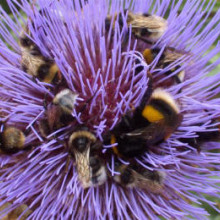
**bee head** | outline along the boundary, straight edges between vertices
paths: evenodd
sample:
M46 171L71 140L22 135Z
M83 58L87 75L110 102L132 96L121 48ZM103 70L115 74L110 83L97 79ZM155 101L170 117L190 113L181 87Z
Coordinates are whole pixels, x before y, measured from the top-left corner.
M96 137L90 132L85 130L81 130L79 131L73 132L71 136L70 135L69 144L69 150L71 155L74 155L75 150L76 151L80 153L82 153L86 151L90 146L96 142Z
M62 90L55 96L53 100L53 104L58 105L60 106L64 113L68 114L72 114L72 110L73 111L77 96L78 96L77 94L72 92L72 91L68 89L64 89Z

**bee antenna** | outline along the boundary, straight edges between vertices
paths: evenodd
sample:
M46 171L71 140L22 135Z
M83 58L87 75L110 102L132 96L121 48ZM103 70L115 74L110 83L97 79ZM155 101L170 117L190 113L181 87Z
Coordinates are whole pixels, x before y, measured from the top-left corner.
M85 110L87 106L92 100L95 96L97 94L98 90L89 98L88 98L84 104L81 108L79 112L81 112L81 113Z

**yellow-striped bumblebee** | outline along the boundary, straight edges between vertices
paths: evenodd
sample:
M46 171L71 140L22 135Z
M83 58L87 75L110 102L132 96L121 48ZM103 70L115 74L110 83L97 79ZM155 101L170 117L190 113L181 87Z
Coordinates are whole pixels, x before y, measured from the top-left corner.
M64 89L57 93L52 102L47 106L46 107L46 119L40 121L39 128L41 133L43 137L45 137L52 131L60 128L66 125L73 120L73 118L72 114L76 101L78 94L75 93L68 89Z
M78 177L81 183L83 188L87 188L93 186L97 186L102 184L106 181L107 177L106 170L103 159L102 159L101 155L102 143L98 141L94 134L89 131L87 127L81 127L81 128L74 132L72 134L69 139L68 148L68 149L70 156L74 157L76 162L76 166L78 174Z
M23 150L25 147L25 134L19 129L15 127L11 126L6 126L0 134L0 150L4 153L15 153L19 151L19 150Z
M114 181L127 188L138 188L154 193L160 193L162 190L165 177L165 173L160 171L156 171L156 170L152 171L145 168L136 163L132 163L128 165L123 164L117 160L115 163L114 170L120 174L118 175L114 175L113 177Z
M118 144L112 148L112 149L115 154L121 157L126 157L130 158L132 157L139 156L143 153L147 151L150 146L156 145L168 139L180 124L182 120L182 116L179 109L178 105L170 94L161 88L158 88L153 91L152 95L148 99L149 93L147 90L141 101L139 106L133 111L135 112L130 112L123 116L119 123L110 131L110 136L108 133L104 138L104 144Z
M29 36L24 33L22 33L19 40L21 51L21 65L23 70L34 77L38 78L41 81L47 83L58 84L62 82L62 75L58 67L54 61L53 59L45 57L41 52L39 48L33 41Z
M161 48L157 47L156 47L152 49L145 49L143 52L143 56L147 64L151 64L153 61L158 55L160 52L160 57L156 66L156 68L160 69L164 69L170 65L171 65L174 63L184 55L184 53L181 53L176 51L172 51L168 49L165 48L163 52L161 53ZM178 72L173 76L171 77L174 79L177 84L183 82L185 74L185 69L184 71L181 67L181 65L177 65L172 68L172 69L165 72L165 73L167 76L172 74L176 71Z
M156 41L163 35L167 28L167 21L163 18L159 16L145 13L143 14L135 14L125 9L124 13L115 14L115 15L112 19L112 16L107 16L106 20L105 21L105 29L108 30L110 29L111 23L113 20L113 30L115 27L115 23L118 18L118 23L121 30L124 24L124 20L126 22L128 27L131 25L132 31L133 36L147 43L151 43Z

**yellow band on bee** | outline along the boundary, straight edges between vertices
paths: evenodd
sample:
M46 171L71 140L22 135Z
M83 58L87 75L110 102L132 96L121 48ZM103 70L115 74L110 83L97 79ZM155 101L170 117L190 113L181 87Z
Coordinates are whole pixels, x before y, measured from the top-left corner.
M142 116L145 118L150 122L154 122L162 120L164 118L163 114L156 109L152 106L151 105L147 105L142 112Z
M111 144L112 145L116 143L116 139L115 135L111 135L111 142L110 140ZM119 150L118 152L117 146L113 146L115 147L112 147L113 152L117 155L119 155Z
M111 135L111 140L110 141L111 145L115 144L116 143L116 139L115 135Z
M57 73L59 70L57 65L55 64L54 64L50 67L49 72L49 74L45 77L43 81L46 83L51 83L55 77Z
M114 153L119 156L120 155L118 150L117 147L118 146L115 146L112 148Z
M152 53L150 49L145 49L143 53L143 56L145 60L147 63L148 64L152 63L153 61L153 57Z

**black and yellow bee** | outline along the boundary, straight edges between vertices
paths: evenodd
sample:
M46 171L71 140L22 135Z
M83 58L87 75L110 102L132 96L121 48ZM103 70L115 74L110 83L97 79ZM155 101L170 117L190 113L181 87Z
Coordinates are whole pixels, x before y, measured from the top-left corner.
M64 126L68 125L73 119L72 112L73 112L76 101L78 94L75 93L68 89L64 89L57 93L51 103L46 106L46 109L45 114L46 118L40 121L39 125L39 129L42 136L45 137L51 132Z
M214 130L209 130L202 132L195 132L195 137L187 138L183 138L177 139L184 144L186 144L196 149L199 153L201 150L202 145L206 142L219 142L220 140L220 127L218 124L218 126L211 128Z
M111 22L114 22L113 23L112 27L114 31L115 26L115 22L118 21L119 28L122 29L123 26L126 21L128 27L131 25L132 32L133 36L147 43L152 43L158 40L164 33L167 29L167 21L163 18L159 16L145 13L143 14L135 14L130 11L126 10L122 13L119 13L114 15L114 17L108 15L105 21L105 28L108 32L111 26Z
M4 153L10 153L8 154L16 153L21 150L25 149L25 140L26 138L24 132L19 129L15 127L11 126L6 126L0 134L0 151L2 151Z
M141 155L148 150L148 148L158 144L168 139L170 136L177 128L180 124L182 120L182 116L179 108L173 97L167 92L160 88L156 88L153 92L149 98L149 93L147 90L141 101L139 106L132 112L130 112L123 116L119 123L104 137L104 144L117 144L117 146L112 147L113 152L120 157L125 157L130 158Z
M164 172L154 170L154 171L149 170L143 167L136 163L131 163L128 165L123 164L119 161L117 159L114 166L114 170L120 174L113 176L113 180L118 183L124 187L129 188L137 188L145 190L152 193L161 193L163 189L164 185L165 176L166 176Z
M75 158L75 161L79 179L83 188L86 188L94 186L102 185L107 179L106 166L105 168L104 161L101 154L102 154L101 149L102 151L102 142L98 141L94 134L89 131L87 127L81 127L81 128L72 133L69 139L68 147L69 155L74 158Z
M24 71L43 82L48 83L55 84L59 84L62 82L63 78L61 73L58 67L54 61L53 59L45 57L40 50L40 49L36 44L31 38L31 37L27 35L23 32L20 37L19 41L21 50L21 66Z
M168 76L172 74L176 71L176 74L171 77L174 79L175 83L179 84L179 83L183 82L185 75L185 71L182 67L181 64L177 65L175 65L175 62L180 59L186 54L179 52L178 52L174 50L164 49L162 53L161 48L157 47L156 47L152 49L145 49L143 52L143 56L147 64L151 64L156 57L160 54L160 56L157 63L155 68L162 69L162 70L171 65L174 64L174 67L171 69L165 72L164 74Z

